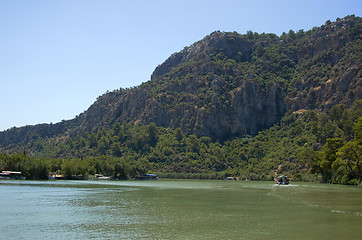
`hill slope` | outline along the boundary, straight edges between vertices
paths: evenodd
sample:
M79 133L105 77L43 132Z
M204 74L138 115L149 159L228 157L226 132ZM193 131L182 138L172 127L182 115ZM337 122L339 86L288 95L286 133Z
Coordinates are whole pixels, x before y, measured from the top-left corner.
M350 106L357 99L362 98L361 66L361 21L359 17L348 16L335 22L327 21L325 25L308 31L290 32L279 37L273 34L260 34L249 32L244 35L233 33L215 32L181 51L172 55L152 73L151 80L135 88L118 90L104 94L86 111L74 119L51 125L46 124L9 129L0 133L0 147L9 149L13 146L30 142L38 138L60 136L74 136L80 133L94 131L117 122L124 123L131 122L145 124L154 123L158 126L174 128L180 127L185 133L211 137L213 139L229 139L235 136L255 135L258 131L270 127L279 121L287 111L295 111L303 109L325 111L340 103Z

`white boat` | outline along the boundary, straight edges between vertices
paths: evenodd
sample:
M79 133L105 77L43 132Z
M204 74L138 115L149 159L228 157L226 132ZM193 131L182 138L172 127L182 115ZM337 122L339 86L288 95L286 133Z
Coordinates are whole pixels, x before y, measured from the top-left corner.
M110 180L111 178L112 177L105 176L101 174L96 174L95 177L96 180Z
M26 178L27 177L23 176L21 172L13 171L2 171L0 174L0 179L6 179L8 180L12 179L21 180L25 180Z

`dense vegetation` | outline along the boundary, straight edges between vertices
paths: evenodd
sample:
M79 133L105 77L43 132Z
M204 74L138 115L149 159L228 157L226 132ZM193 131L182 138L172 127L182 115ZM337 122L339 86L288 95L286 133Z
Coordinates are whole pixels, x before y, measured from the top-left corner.
M0 170L15 170L24 172L28 178L46 178L48 172L61 172L67 179L85 177L99 173L118 179L128 179L147 172L156 172L162 177L223 179L227 176L238 176L242 179L261 180L270 180L278 174L290 174L295 180L316 181L349 184L361 183L360 157L361 143L361 100L362 95L361 66L361 47L362 23L359 17L348 16L335 22L327 21L325 25L310 30L284 33L279 37L274 34L254 33L250 31L246 34L215 32L180 52L176 53L155 69L151 80L131 89L122 89L104 94L86 111L74 119L54 124L46 124L10 129L0 133Z
M109 127L104 128L95 133L86 133L61 139L40 139L34 142L25 149L25 153L10 155L4 154L0 155L0 169L14 169L25 172L28 178L46 178L49 172L61 172L69 179L81 176L85 177L99 173L119 179L126 179L133 178L140 174L151 172L156 172L162 177L222 179L228 176L236 176L242 179L255 180L272 180L277 174L289 174L294 180L315 181L349 184L359 184L362 179L362 170L360 164L361 157L362 125L362 101L356 101L351 109L346 109L344 105L336 105L327 113L318 113L312 110L299 112L289 113L284 117L280 123L267 130L262 131L255 137L238 138L224 142L214 141L207 137L197 137L193 135L185 135L179 128L175 130L159 127L154 124L146 125L121 124L116 123ZM39 157L29 157L34 154Z

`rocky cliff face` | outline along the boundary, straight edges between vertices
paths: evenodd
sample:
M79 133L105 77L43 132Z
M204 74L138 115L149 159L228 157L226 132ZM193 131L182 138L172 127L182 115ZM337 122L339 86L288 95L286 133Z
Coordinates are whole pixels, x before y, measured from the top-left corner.
M279 37L272 34L260 34L249 32L245 35L234 33L215 32L178 53L173 54L162 64L157 67L153 73L150 81L131 89L120 89L100 96L90 108L75 119L57 124L13 129L0 133L0 145L16 144L39 137L46 137L58 135L75 135L81 132L92 131L115 122L147 124L153 122L159 126L183 129L186 133L210 137L214 139L225 139L236 136L252 135L278 122L287 110L310 109L326 111L336 104L343 103L349 106L354 100L362 98L361 73L361 20L357 17L346 17L346 18L306 32L290 32Z

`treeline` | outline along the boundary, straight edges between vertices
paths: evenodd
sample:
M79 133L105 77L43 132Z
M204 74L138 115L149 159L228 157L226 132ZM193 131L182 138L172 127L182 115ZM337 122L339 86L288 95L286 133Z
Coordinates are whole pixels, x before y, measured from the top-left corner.
M310 157L309 162L312 173L321 174L321 181L323 182L347 184L360 184L362 180L362 113L359 111L351 118L345 110L342 104L333 108L330 115L330 118L335 125L335 130L332 138L327 138L324 145L320 151L314 152L310 152ZM355 119L359 116L357 122L353 125L351 120ZM349 133L353 131L353 138L349 137L352 135L345 133Z
M40 139L19 150L21 154L0 154L0 170L15 170L24 172L29 179L46 178L48 172L60 172L69 179L79 175L84 176L92 175L99 173L118 179L128 179L144 173L157 173L160 177L178 178L223 179L229 176L237 176L241 179L256 180L271 180L279 174L287 174L295 180L314 181L348 184L360 184L362 179L362 172L360 167L362 130L362 101L357 99L352 108L348 109L343 105L336 105L327 113L319 113L315 111L301 111L288 113L280 123L267 130L262 131L255 137L250 136L221 142L212 140L208 137L200 137L185 134L180 128L176 129L158 127L154 124L144 125L115 123L96 132L80 134L74 137Z
M66 179L86 179L94 177L95 174L102 174L106 176L109 176L113 179L124 180L136 177L146 172L148 168L148 163L136 160L127 162L124 158L120 158L111 156L107 156L91 157L83 159L75 158L55 158L33 157L23 153L9 155L7 154L0 154L0 169L21 171L24 176L28 179L48 179L49 174L56 174L61 175Z

